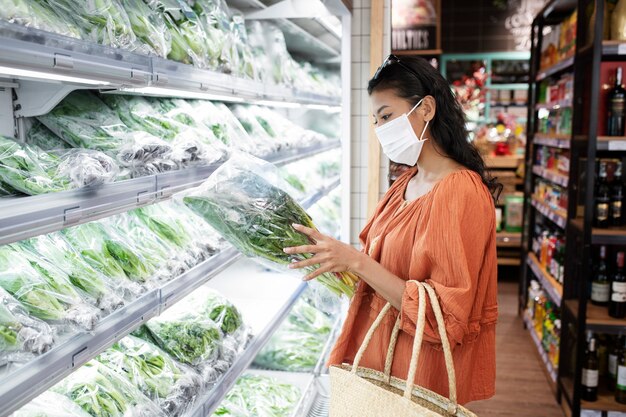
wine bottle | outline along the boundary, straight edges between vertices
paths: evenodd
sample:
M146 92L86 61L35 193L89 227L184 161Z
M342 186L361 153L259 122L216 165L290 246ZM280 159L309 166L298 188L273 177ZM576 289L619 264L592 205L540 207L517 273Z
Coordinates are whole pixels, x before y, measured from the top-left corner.
M582 374L582 394L581 396L583 400L592 402L597 400L597 396L599 377L599 365L598 356L596 350L596 339L592 337L589 341L588 348L583 365Z
M626 90L623 89L621 85L622 81L622 68L618 67L616 71L615 86L609 91L607 99L607 130L606 132L607 136L622 136L624 133L624 127L626 103Z
M618 252L617 257L617 268L614 276L613 277L611 288L611 297L609 307L609 316L616 318L622 318L626 317L626 276L624 273L624 252Z
M626 404L626 338L622 338L622 350L619 357L618 357L617 376L615 391L615 400L619 403Z
M609 225L610 197L610 190L608 182L607 164L606 161L601 160L599 163L598 174L598 178L596 186L595 209L594 217L595 223L595 227L602 228L607 228Z
M622 180L622 161L617 161L613 180L611 184L611 195L610 218L611 226L615 226L615 227L623 225L623 219L622 215L624 196L624 188Z
M596 305L607 306L610 298L610 283L608 274L608 270L606 262L606 246L602 245L600 249L598 262L592 283L591 294L591 302Z
M617 375L617 368L619 359L623 354L622 348L624 344L624 336L620 335L619 337L614 339L608 355L608 372L609 376L608 381L608 387L611 392L615 390Z

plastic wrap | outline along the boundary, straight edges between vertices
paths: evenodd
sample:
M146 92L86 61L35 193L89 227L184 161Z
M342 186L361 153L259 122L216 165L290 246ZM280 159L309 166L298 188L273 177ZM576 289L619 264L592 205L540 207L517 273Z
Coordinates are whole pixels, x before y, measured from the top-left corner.
M211 59L207 39L207 35L201 21L193 10L189 7L185 1L169 0L145 0L152 9L163 14L167 26L171 34L172 40L171 50L167 58L189 64L194 64L195 67L206 68L210 66Z
M99 319L99 311L94 307L86 303L78 292L71 284L67 276L53 265L37 259L28 252L15 244L0 246L0 285L23 305L29 313L38 318L53 323L72 325L84 329L89 330L93 328Z
M245 155L237 155L219 168L200 186L176 195L187 206L206 221L228 241L247 256L268 261L270 266L282 265L282 269L292 261L312 258L311 254L290 255L283 252L283 248L310 244L310 238L294 230L292 224L297 223L314 228L312 221L308 215L292 197L280 188L286 185L279 180L276 167L253 157ZM356 277L348 273L324 273L317 279L339 294L353 295Z
M52 388L51 391L67 396L93 417L167 417L158 407L127 379L99 362L92 360L81 367Z
M83 38L99 44L145 53L151 52L151 48L138 41L132 30L130 20L124 9L117 0L97 0L76 2L71 0L43 0L59 15L73 20L83 33Z
M30 0L2 0L0 10L0 19L20 25L50 32L74 38L81 38L80 30L71 22L59 16L44 3Z
M74 148L92 149L104 152L115 158L122 166L134 168L167 157L171 152L171 146L162 140L142 131L133 131L125 125L114 111L109 108L97 97L91 93L83 91L76 91L69 95L49 113L37 117L42 123Z
M91 415L84 410L77 404L67 397L63 395L50 391L46 391L31 401L26 405L11 415L11 417L91 417Z
M118 261L118 257L124 253L131 253L130 249L110 238L100 224L93 222L70 228L64 229L61 233L66 240L75 248L90 266L99 271L112 280L121 289L123 289L125 299L134 299L144 291L140 279L138 283L128 277L123 266ZM136 256L129 255L129 259L136 259Z
M255 117L259 123L271 137L280 142L284 146L294 147L311 146L327 141L327 137L317 132L303 128L277 112L266 107L256 106L249 106L247 109L250 114Z
M312 207L308 211L320 231L325 234L336 238L340 238L341 226L341 196L339 190L335 190Z
M146 45L148 45L155 54L163 58L167 57L171 50L172 37L162 14L156 12L150 8L147 4L140 0L119 0L121 5L123 6L128 16L132 30L139 41Z
M35 124L28 130L27 139L28 144L35 146L47 151L54 150L70 149L71 147L68 143L64 141L45 126L35 119L33 119Z
M235 115L250 137L256 141L268 144L271 148L271 152L278 152L281 148L281 143L276 138L271 136L261 125L259 122L249 110L248 106L244 105L235 105L230 107L232 112Z
M73 286L81 290L95 300L95 305L107 314L121 307L124 303L124 292L114 281L95 269L58 233L43 235L21 242L27 249L31 250L33 254L54 265L66 273Z
M203 391L203 382L199 374L189 367L175 362L169 355L153 344L133 336L127 336L98 356L97 360L129 380L147 396L155 402L169 416L180 416L193 403L198 393Z
M219 69L225 72L232 72L231 59L228 55L224 53L228 35L227 28L228 16L224 14L221 2L217 0L186 0L194 11L200 20L207 36L207 48L209 64L211 68Z
M0 359L7 360L20 359L22 353L33 354L39 354L47 352L54 342L52 330L46 323L30 316L25 308L3 288L0 288Z
M290 417L302 394L299 388L270 377L247 374L239 378L215 412L212 417L222 416L237 417Z

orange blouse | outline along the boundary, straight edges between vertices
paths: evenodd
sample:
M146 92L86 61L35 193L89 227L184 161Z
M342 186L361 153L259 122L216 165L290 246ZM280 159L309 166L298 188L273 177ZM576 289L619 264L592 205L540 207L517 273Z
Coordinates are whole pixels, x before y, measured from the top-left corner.
M403 199L409 180L417 173L414 168L400 176L379 204L372 218L359 236L365 252L395 275L407 280L426 281L434 288L439 298L453 354L456 372L458 401L462 404L491 397L495 394L495 326L497 319L497 270L494 202L478 174L468 170L454 172L438 182L428 194L409 202ZM351 363L369 328L387 302L362 280L351 304L340 336L330 356L329 364ZM434 315L428 303L424 342L420 356L415 383L448 397L448 384L443 353ZM392 367L392 375L404 380L407 376L417 316L417 287L407 284L402 300L401 326ZM399 311L392 308L375 334L362 359L361 366L382 371L391 333Z

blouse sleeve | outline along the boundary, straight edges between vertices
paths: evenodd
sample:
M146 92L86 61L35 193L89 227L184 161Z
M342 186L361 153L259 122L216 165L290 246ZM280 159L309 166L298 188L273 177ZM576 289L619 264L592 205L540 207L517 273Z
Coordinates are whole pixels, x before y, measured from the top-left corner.
M493 238L495 226L495 210L490 195L478 178L468 173L461 173L441 184L434 196L428 224L424 238L425 247L431 264L431 275L426 281L434 288L440 303L448 336L452 347L461 343L468 332L469 317L475 301L479 278L484 262L488 240ZM401 328L411 335L415 334L418 305L417 287L413 284L407 283L402 300ZM441 343L434 314L427 300L424 340L436 344Z

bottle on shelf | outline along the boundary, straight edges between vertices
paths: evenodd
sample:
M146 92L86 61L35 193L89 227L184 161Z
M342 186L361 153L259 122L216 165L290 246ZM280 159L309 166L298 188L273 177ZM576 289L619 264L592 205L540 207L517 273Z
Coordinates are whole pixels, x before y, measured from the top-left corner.
M610 222L611 226L617 227L623 225L623 218L622 214L624 198L624 188L622 178L622 161L617 161L616 163L613 181L611 183L611 194L610 217Z
M600 248L598 262L591 286L591 302L596 305L605 306L609 305L610 295L610 284L606 259L606 246L602 245Z
M597 397L599 378L599 364L596 346L597 340L593 336L588 343L588 348L583 365L581 382L582 386L582 392L581 396L583 400L592 402L597 401Z
M617 252L617 268L614 276L613 277L611 288L611 297L609 305L609 315L614 318L622 318L626 317L626 276L624 273L624 252Z
M618 67L616 71L615 86L609 91L607 99L607 125L606 132L607 136L624 136L624 127L626 104L626 91L622 87L622 68Z
M608 356L608 387L610 391L614 391L616 386L617 373L617 369L619 358L624 354L622 349L624 345L625 339L623 335L621 335L617 338L614 338L609 351Z
M617 369L617 374L615 390L615 400L619 403L626 404L626 338L622 338L622 349L618 358Z
M600 160L599 164L596 188L594 219L595 227L602 228L606 228L609 226L610 196L610 189L608 181L607 162L603 160Z

